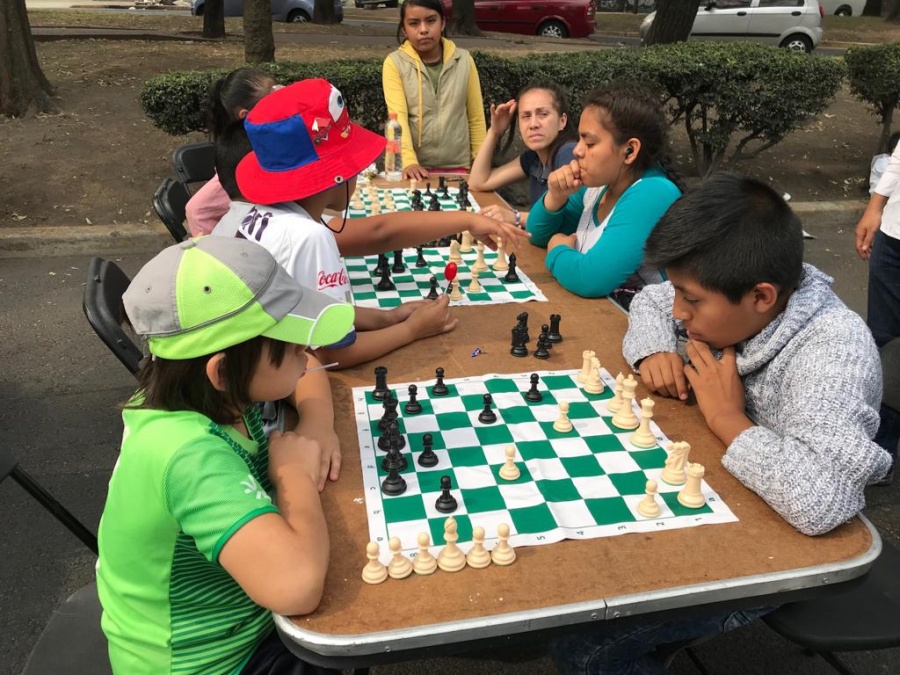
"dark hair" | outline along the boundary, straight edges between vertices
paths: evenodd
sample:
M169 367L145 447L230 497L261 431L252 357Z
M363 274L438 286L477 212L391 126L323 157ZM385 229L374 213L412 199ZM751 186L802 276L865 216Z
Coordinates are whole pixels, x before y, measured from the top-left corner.
M583 115L591 108L599 108L598 115L602 124L613 136L617 144L622 145L633 137L641 141L641 148L632 165L639 175L651 167L659 166L683 193L684 185L671 163L668 151L668 128L659 93L642 84L627 81L615 81L588 94L583 103Z
M407 6L420 7L437 12L442 20L444 20L444 14L442 0L406 0L401 2L399 12L400 18L397 30L397 40L401 45L405 39L402 32ZM444 36L445 25L441 34Z
M236 170L239 162L253 150L242 119L230 123L217 138L215 144L215 168L220 184L230 199L237 200L243 198L236 179Z
M900 131L891 134L888 141L887 148L887 153L892 155L897 145L900 140Z
M207 128L214 141L235 118L235 109L252 109L270 90L269 83L274 81L273 77L264 71L249 67L242 67L221 78L212 84L207 101Z
M195 411L220 424L233 424L252 402L249 395L249 384L258 366L265 343L269 344L269 362L277 367L281 365L285 355L286 343L261 336L223 350L225 357L222 363L226 391L219 391L213 387L206 374L206 365L212 355L186 360L171 360L154 357L145 360L138 374L140 403L125 407L173 411Z
M720 173L714 175L674 203L651 232L645 244L645 263L661 268L673 268L691 275L703 288L724 294L732 303L737 303L758 284L767 282L776 286L781 294L796 288L802 275L803 251L803 236L800 220L778 193L763 182L729 173Z

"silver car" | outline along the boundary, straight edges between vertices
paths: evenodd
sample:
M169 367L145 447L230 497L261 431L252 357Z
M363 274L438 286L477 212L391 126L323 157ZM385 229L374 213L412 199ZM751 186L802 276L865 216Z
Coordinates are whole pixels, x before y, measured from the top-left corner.
M313 14L314 0L271 0L271 13L273 21L294 22L301 23L311 21ZM243 0L224 0L224 17L243 17ZM195 16L203 16L205 0L192 0L191 7L191 13ZM343 5L342 0L334 0L335 15L340 22L343 18Z
M702 0L690 33L690 39L714 40L719 41L748 40L808 53L817 47L822 37L821 19L822 13L818 0ZM646 17L640 27L641 40L645 40L657 12L652 12Z

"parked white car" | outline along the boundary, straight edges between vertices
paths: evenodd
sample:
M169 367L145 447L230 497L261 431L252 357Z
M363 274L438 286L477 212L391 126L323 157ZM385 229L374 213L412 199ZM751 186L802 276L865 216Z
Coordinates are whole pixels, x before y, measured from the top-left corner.
M270 0L272 20L277 21L301 23L311 21L313 14L314 0ZM224 0L224 17L243 17L243 0ZM205 0L191 0L191 13L195 16L203 16ZM335 13L340 22L343 18L343 5L342 0L334 0Z
M830 15L847 16L861 16L867 0L820 0L820 5L822 6L824 14Z
M818 0L702 0L690 34L690 39L723 41L748 40L808 53L817 47L822 37L821 19L822 13ZM657 13L652 11L643 21L640 28L640 35L643 42Z

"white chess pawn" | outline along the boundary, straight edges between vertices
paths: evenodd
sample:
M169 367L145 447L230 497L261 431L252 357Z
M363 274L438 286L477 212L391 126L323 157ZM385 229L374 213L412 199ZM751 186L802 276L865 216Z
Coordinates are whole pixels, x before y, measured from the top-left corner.
M623 401L621 407L614 415L611 423L621 429L635 429L639 426L639 422L633 410L633 404L637 382L630 373L623 382Z
M381 208L380 203L376 200L372 200L369 211L372 215L376 215L381 213Z
M449 248L449 256L448 260L451 262L459 263L462 261L462 257L460 254L460 244L456 239L451 240Z
M460 283L458 277L450 283L452 287L449 294L449 298L454 301L457 301L463 299L463 294L460 287Z
M501 523L498 527L498 543L492 551L491 556L493 563L502 566L510 565L515 561L516 557L515 551L509 543L510 527L505 523Z
M653 416L654 401L648 397L641 401L641 414L640 427L630 436L630 442L637 447L646 448L651 448L657 445L656 439L650 429L650 421Z
M473 238L471 234L468 230L464 230L462 234L462 239L460 249L459 249L461 253L467 253L472 251L473 247Z
M589 379L591 371L591 359L595 356L595 352L591 350L584 350L582 354L583 358L583 364L581 372L576 376L576 380L580 383L585 384Z
M690 445L685 442L674 442L668 446L669 454L665 461L664 467L660 475L661 480L670 485L681 485L685 483L685 468L688 460L688 456L690 449Z
M508 445L505 450L506 460L504 464L499 471L499 475L503 480L514 481L520 478L521 473L515 462L516 449L514 445Z
M608 401L607 406L607 410L612 413L615 413L619 411L623 402L623 398L622 396L624 389L623 385L625 378L623 374L619 372L615 380L616 383L615 388L615 393L614 398Z
M423 575L429 575L434 573L437 568L437 559L429 552L430 538L426 532L422 532L417 536L418 550L418 554L413 562L413 570L416 574Z
M491 561L491 554L484 548L485 532L484 528L480 526L473 527L473 546L466 556L466 561L469 567L479 569L484 568L490 565Z
M660 515L661 509L656 499L658 488L658 483L654 480L647 480L645 491L645 496L637 506L638 513L647 518L655 518Z
M502 238L497 238L497 257L492 266L492 269L496 271L505 271L509 269Z
M689 463L687 469L687 479L684 487L678 494L677 498L680 504L689 508L701 508L706 502L701 489L701 482L705 472L705 468L701 465L697 463Z
M488 267L485 261L484 256L484 243L480 241L477 244L477 257L475 262L472 267L472 271L483 272L488 270Z
M445 528L444 537L446 544L444 548L439 554L437 560L438 567L443 570L449 572L457 572L463 569L466 565L466 560L465 556L457 545L458 537L456 520L451 515L445 522Z
M388 578L388 572L385 566L379 560L379 546L377 542L368 542L366 550L368 561L362 572L362 578L365 583L372 584L380 584Z
M483 290L478 280L479 275L479 271L473 266L471 273L471 281L468 287L467 291L470 293L479 293Z
M402 579L408 577L413 571L413 566L411 561L402 554L400 538L395 537L391 537L389 541L389 547L393 557L388 566L387 570L390 577L396 579Z
M552 426L554 430L561 433L566 433L573 430L573 426L568 417L569 407L569 403L566 401L559 401L559 415Z
M412 194L417 188L417 181L415 178L411 178L409 182L409 188L410 196L412 196Z
M602 393L605 387L600 376L600 371L601 365L598 358L595 356L591 356L591 365L587 380L584 385L584 391L587 393L596 395Z

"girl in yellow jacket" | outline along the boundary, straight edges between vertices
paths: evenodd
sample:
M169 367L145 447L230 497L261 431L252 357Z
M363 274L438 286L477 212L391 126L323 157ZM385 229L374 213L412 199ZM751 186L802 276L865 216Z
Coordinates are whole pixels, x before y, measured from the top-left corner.
M403 178L428 179L429 171L446 172L467 172L486 135L486 128L482 95L477 69L471 55L442 36L445 25L441 0L407 0L401 5L398 38L402 45L385 59L383 67L383 90L388 111L396 113L403 132L402 147Z

